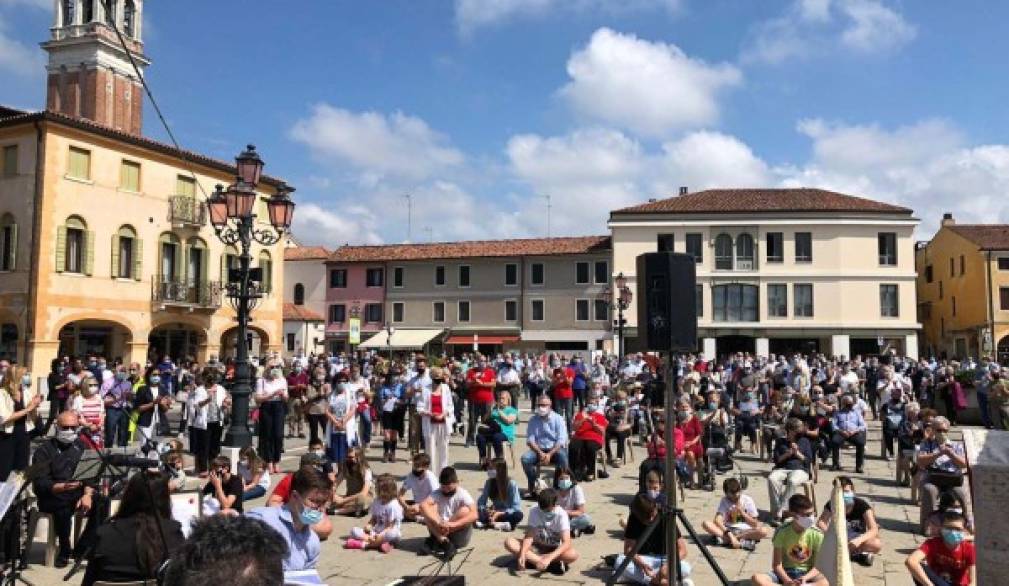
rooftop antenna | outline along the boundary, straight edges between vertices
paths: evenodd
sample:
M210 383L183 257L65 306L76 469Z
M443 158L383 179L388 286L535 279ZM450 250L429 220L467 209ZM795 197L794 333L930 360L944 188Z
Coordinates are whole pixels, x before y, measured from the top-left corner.
M551 210L552 206L550 194L546 194L542 196L546 199L546 237L549 238L551 237Z
M407 200L407 242L410 242L412 237L412 194L408 193L402 196Z

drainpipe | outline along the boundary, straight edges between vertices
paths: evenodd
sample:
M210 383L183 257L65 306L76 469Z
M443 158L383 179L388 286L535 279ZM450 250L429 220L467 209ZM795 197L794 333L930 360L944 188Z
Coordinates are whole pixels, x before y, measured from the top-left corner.
M24 364L32 366L34 350L32 342L35 336L34 324L38 285L36 281L38 277L38 269L40 258L39 236L41 229L41 213L43 193L44 163L45 156L44 131L40 121L36 120L33 124L36 134L35 172L31 238L30 244L31 256L29 271L24 338L25 357ZM44 365L47 370L49 365Z
M994 328L994 307L993 292L991 272L991 264L992 258L990 250L986 252L987 263L986 261L987 301L987 315L988 327L991 339L991 350L993 358L998 362L997 351ZM982 349L983 347L983 339L982 341Z

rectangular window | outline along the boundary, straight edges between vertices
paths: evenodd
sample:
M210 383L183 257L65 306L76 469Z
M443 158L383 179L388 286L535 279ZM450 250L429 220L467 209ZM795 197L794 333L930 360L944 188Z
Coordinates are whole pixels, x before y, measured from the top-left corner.
M531 266L531 278L530 280L532 285L544 285L544 265L541 263L533 263Z
M607 261L596 261L594 264L594 284L607 284L609 281L609 267Z
M404 285L404 267L394 267L394 276L393 287L398 288L402 288Z
M965 256L961 255L959 260L959 264L960 274L961 276L965 274Z
M590 307L588 299L576 299L576 315L575 317L576 321L589 321L589 315Z
M2 175L5 177L12 177L17 175L18 171L18 145L9 145L4 147L3 146Z
M767 284L767 295L768 317L778 317L782 318L787 317L787 284Z
M457 322L470 322L470 301L458 301L457 310Z
M293 352L295 349L295 333L286 333L286 338L287 352Z
M793 317L813 317L814 312L813 295L813 284L793 284L794 309Z
M541 299L531 300L531 321L544 321L545 317L545 301Z
M85 241L85 235L83 230L69 227L66 232L65 263L65 272L72 273L83 273L83 268Z
M899 317L898 285L894 284L880 284L880 297L881 317Z
M16 250L15 225L10 224L0 227L0 271L13 271L15 267Z
M471 281L470 277L471 275L471 267L468 265L460 265L458 268L459 287L470 287Z
M1009 311L1009 287L1000 287L999 291L1000 299L1000 310Z
M346 306L342 304L329 306L329 323L342 323L346 321Z
M954 262L955 262L953 257L950 257L949 261L950 277L956 276L955 275L955 266Z
M182 175L177 175L176 190L176 194L191 197L196 197L196 182L193 177Z
M439 265L435 267L435 286L444 286L446 282L445 266Z
M78 179L90 180L91 176L90 172L91 162L91 151L76 147L70 147L69 151L68 176Z
M433 322L437 323L441 323L445 321L445 303L440 301L433 303Z
M675 244L674 234L657 234L657 248L658 252L674 252L674 242Z
M134 161L124 160L121 162L120 183L120 189L136 192L140 192L140 163Z
M810 232L795 232L795 262L812 262L813 258L812 249L812 238Z
M381 323L383 320L383 305L375 303L375 304L365 304L364 321L368 323Z
M589 284L590 262L576 262L576 284Z
M998 270L1009 270L1009 257L998 257Z
M694 256L695 262L699 264L703 262L703 235L699 233L688 233L686 236L686 253Z
M944 282L940 281L938 283L938 287L939 299L943 299L943 283Z
M120 236L118 240L118 259L117 276L121 278L130 278L133 276L134 266L133 256L134 238Z
M720 322L755 322L759 320L759 312L758 287L754 285L738 284L730 284L726 285L711 286L713 306L713 321Z
M518 265L514 263L509 263L505 265L505 286L517 286L518 282Z
M394 302L392 305L392 314L393 322L400 323L404 321L404 317L405 307L403 302Z
M593 319L596 321L608 321L608 306L605 301L606 300L598 299L594 301L594 314Z
M330 288L347 288L347 269L334 269L330 271Z
M700 318L703 317L703 309L704 305L703 298L703 285L697 284L695 287L695 309L696 317Z
M897 242L896 233L887 232L878 234L878 250L879 264L883 266L897 266Z
M931 265L927 265L925 269L925 278L927 283L932 283L933 281L933 266Z
M956 317L956 306L957 308L956 301L956 297L952 295L951 299L952 305L952 316Z
M505 321L510 322L514 322L518 320L517 310L518 308L518 304L516 300L505 300Z
M381 268L368 268L366 271L366 287L382 287L384 283L384 270Z
M779 232L770 232L766 234L767 246L767 262L783 262L784 258L783 233Z

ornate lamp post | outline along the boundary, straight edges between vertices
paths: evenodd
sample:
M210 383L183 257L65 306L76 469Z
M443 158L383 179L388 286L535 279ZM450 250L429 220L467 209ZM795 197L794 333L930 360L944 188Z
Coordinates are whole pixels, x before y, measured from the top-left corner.
M251 269L250 247L254 241L263 246L270 246L278 242L291 225L295 204L289 197L294 189L282 183L276 188L276 194L269 199L267 207L272 230L256 227L254 210L257 197L256 187L260 180L264 164L252 144L236 158L237 173L236 182L226 188L219 184L208 202L211 223L218 238L227 245L240 245L239 267L228 271L227 295L237 314L238 336L235 377L231 390L232 400L232 418L225 440L226 446L245 447L252 443L248 423L252 377L248 354L247 333L251 312L263 296L261 269Z
M613 299L613 291L609 288L605 289L602 294L603 301L608 308L616 307L618 314L617 322L618 334L618 359L623 361L624 353L624 328L625 324L624 311L629 308L633 298L633 293L627 285L627 280L621 271L615 279L615 286L617 294L616 300Z

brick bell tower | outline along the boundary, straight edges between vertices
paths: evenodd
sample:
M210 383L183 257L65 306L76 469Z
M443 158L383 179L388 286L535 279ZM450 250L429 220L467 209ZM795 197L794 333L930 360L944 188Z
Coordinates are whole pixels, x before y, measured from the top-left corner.
M137 65L143 70L150 62L143 53L142 32L143 0L108 0L109 12L102 0L55 0L54 23L50 40L40 45L49 54L46 109L64 114L89 120L101 125L137 135L142 133L143 88L113 28L113 23L122 34Z

